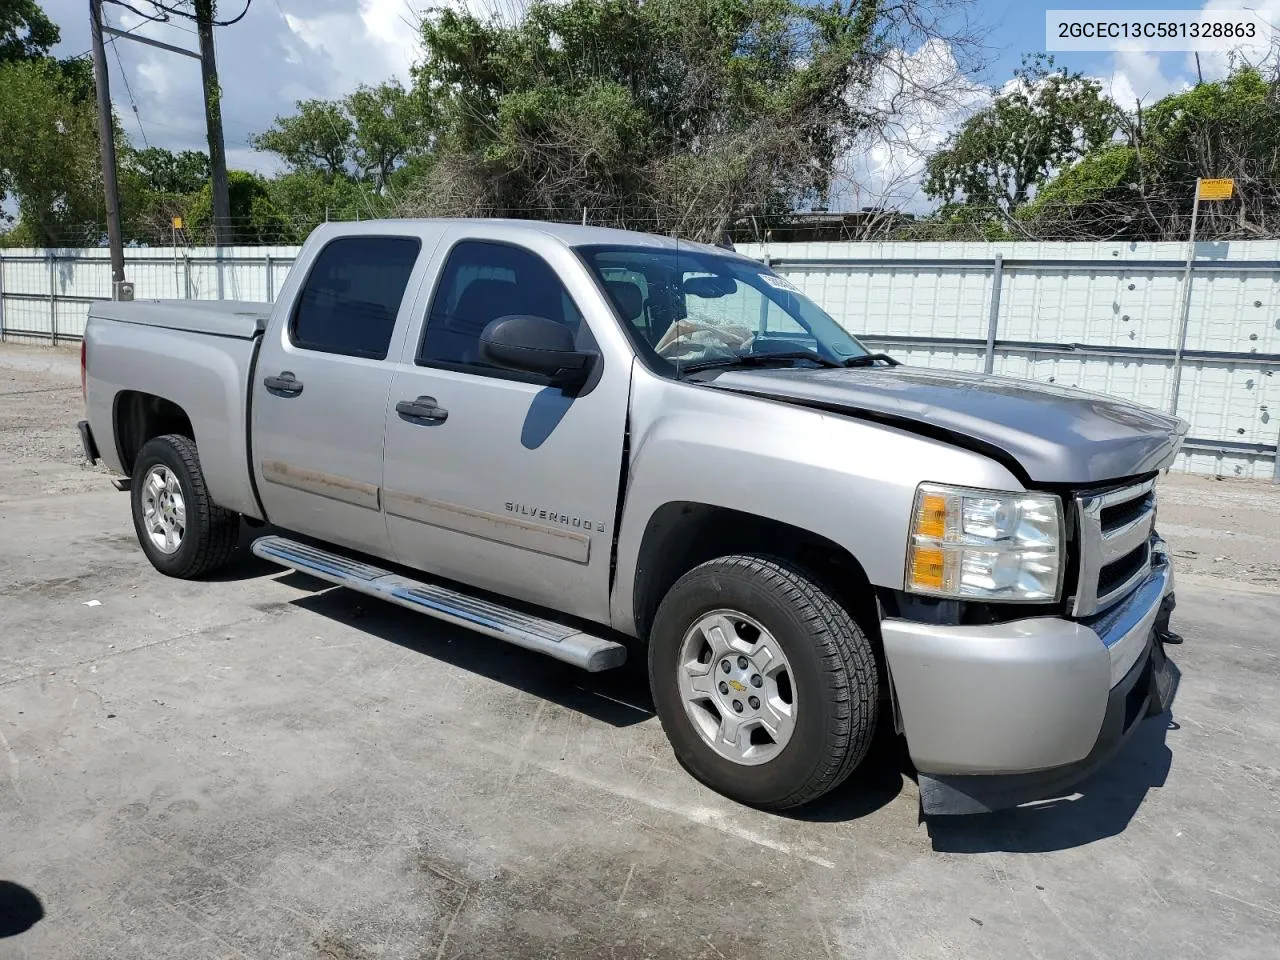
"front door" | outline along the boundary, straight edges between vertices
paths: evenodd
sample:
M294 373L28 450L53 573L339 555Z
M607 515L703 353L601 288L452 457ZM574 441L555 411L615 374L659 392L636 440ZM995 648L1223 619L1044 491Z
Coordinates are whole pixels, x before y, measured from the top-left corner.
M600 361L591 381L573 396L537 377L491 367L479 359L478 335L488 322L506 315L537 315L571 326L580 349L598 349L587 318L560 278L569 271L588 310L608 309L576 259L563 248L557 270L535 250L505 242L462 238L449 250L431 295L423 332L412 331L392 382L386 430L384 506L393 548L401 562L433 574L607 623L610 566L630 383L630 363Z
M387 354L403 340L410 310L401 307L423 243L418 236L356 236L336 237L321 248L306 271L290 318L274 326L261 347L252 388L253 419L251 441L259 492L270 521L277 526L381 556L390 555L386 526L380 508L384 422L393 364Z

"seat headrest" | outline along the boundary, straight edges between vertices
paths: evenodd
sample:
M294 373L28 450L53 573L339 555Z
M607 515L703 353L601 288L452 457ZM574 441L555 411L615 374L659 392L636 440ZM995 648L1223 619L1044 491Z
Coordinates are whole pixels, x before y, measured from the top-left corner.
M626 321L633 322L641 316L643 311L643 293L638 285L632 282L625 281L606 281L607 291Z
M509 306L515 295L516 285L511 281L487 278L474 280L465 287L454 311L455 316L461 321L484 324L509 312Z

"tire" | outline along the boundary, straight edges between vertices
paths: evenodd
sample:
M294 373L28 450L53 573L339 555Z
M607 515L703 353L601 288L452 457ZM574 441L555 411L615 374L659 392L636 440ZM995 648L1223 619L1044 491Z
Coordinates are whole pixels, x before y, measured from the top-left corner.
M209 498L194 441L184 436L171 434L154 438L145 444L135 460L131 486L131 506L135 529L142 549L153 566L164 575L184 579L197 578L225 565L235 553L239 538L239 515L216 505ZM152 483L164 484L168 480L169 498L150 495L145 486ZM148 520L148 503L159 506L160 530ZM178 538L164 537L163 530L180 530ZM156 537L165 538L167 546L160 546Z
M664 597L655 616L648 651L651 691L662 726L681 765L703 784L733 800L759 808L781 810L811 802L843 782L867 754L875 732L878 713L879 680L871 641L842 605L807 573L782 560L740 554L706 562L682 576ZM728 711L726 699L734 710L742 706L741 726L754 725L747 750L719 742ZM742 651L754 644L755 656L713 654L717 618L724 614L735 635L729 639ZM687 692L694 683L707 684L700 671L710 653L715 691L697 703L687 703L706 692ZM785 707L791 713L789 735L775 738L764 724L780 719ZM767 658L761 650L779 648L787 668L776 673L778 657ZM736 677L741 683L721 693ZM694 658L693 649L701 645L702 656ZM785 733L785 722L772 723Z

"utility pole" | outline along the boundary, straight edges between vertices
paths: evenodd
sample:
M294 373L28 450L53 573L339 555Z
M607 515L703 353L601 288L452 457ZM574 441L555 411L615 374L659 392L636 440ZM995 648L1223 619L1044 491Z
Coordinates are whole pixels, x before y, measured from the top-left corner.
M125 281L114 134L108 75L102 36L101 0L89 0L94 78L97 99L101 162L104 186L106 215L112 277L112 299L131 299L129 287Z
M1195 246L1199 211L1202 192L1202 178L1197 178L1182 286L1182 304L1173 364L1173 379L1169 412L1176 417L1180 390L1182 355L1186 340L1191 304L1191 282L1196 250Z
M1230 200L1234 194L1234 180L1230 178L1197 178L1182 288L1182 306L1172 369L1172 387L1169 413L1176 416L1179 400L1183 357L1187 340L1191 305L1191 284L1196 251L1196 239L1200 201L1215 202Z
M232 224L230 218L228 181L220 105L220 93L214 47L214 0L194 0L194 8L197 22L209 151L212 176L212 209L214 225L215 243L220 246L229 245Z

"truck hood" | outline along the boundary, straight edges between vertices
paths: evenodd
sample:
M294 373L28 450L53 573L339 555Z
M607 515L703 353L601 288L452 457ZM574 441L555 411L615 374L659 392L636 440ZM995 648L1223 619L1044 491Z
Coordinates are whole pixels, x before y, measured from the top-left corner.
M697 379L716 388L881 421L929 435L939 435L1019 465L1028 478L1037 483L1088 485L1155 471L1170 463L1188 427L1178 418L1105 395L1028 380L900 365L892 367L833 369L775 369L710 371Z

